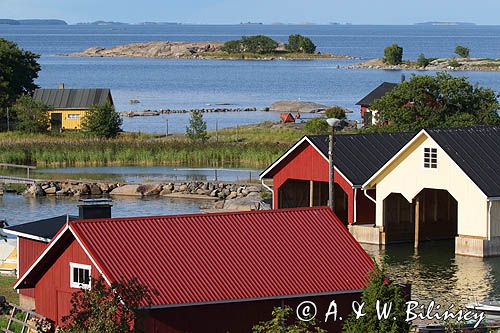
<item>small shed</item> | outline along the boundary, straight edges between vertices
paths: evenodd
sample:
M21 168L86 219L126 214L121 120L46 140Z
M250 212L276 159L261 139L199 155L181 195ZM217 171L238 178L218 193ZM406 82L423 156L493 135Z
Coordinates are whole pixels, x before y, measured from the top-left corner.
M285 123L294 123L295 121L295 119L291 113L282 113L280 116L282 122Z
M36 89L33 96L34 100L42 102L49 106L50 129L58 131L61 130L77 130L81 129L81 122L87 112L94 106L101 106L107 103L113 106L113 101L110 89L104 89L100 88L92 89L66 89L62 84L59 89Z

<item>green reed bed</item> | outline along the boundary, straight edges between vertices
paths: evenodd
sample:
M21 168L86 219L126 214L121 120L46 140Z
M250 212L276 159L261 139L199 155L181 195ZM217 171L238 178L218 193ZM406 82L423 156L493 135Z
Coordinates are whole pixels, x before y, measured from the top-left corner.
M190 142L186 140L177 138L171 139L147 137L124 136L113 140L101 140L79 137L62 136L5 137L0 137L0 162L7 163L36 165L40 167L110 165L201 165L243 167L264 167L270 164L285 151L289 145L284 143L278 144L270 142L220 142L210 141L203 144Z

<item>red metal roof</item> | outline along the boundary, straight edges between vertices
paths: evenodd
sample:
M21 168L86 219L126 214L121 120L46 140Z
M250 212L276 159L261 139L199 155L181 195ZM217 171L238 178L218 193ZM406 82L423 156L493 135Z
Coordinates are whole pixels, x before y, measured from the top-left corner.
M226 301L231 300L334 292L361 289L367 281L367 275L373 266L372 260L328 207L246 212L86 220L70 222L70 229L82 243L103 273L112 282L135 277L142 283L157 290L159 294L153 297L153 306Z

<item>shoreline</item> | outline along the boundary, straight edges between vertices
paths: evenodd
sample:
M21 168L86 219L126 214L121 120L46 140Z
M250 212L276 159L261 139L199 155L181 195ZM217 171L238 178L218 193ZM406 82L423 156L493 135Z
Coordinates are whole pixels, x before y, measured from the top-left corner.
M341 68L348 69L367 69L390 70L407 70L430 71L485 71L487 72L500 71L500 59L480 58L440 58L434 59L425 67L421 66L415 61L403 61L403 63L398 65L391 65L384 62L382 58L376 58L350 65L344 66Z

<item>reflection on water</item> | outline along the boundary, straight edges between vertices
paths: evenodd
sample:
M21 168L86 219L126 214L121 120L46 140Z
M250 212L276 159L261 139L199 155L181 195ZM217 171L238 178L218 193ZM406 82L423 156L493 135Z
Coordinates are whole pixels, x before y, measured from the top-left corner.
M381 249L377 246L362 244L363 248L372 256L379 260L385 256L389 273L399 281L412 283L412 298L423 301L434 300L440 304L447 305L454 303L464 304L474 301L474 296L479 300L485 299L500 298L500 287L498 283L500 276L500 258L491 258L485 259L455 255L453 241L436 241L432 242L423 242L417 252L415 251L412 244L394 244Z
M12 194L6 194L0 197L0 220L4 219L11 225L29 222L39 219L67 214L79 215L77 206L79 197L30 197ZM153 198L127 197L113 197L112 217L144 216L163 215L193 213L199 212L204 202L182 199L178 199L158 197Z
M141 183L153 182L176 181L215 181L236 182L257 181L261 170L254 169L204 168L176 167L150 166L146 167L128 166L113 167L86 167L64 168L36 169L32 171L31 176L37 179L45 179L100 180L114 182ZM22 177L26 176L25 171L18 169L1 169L0 174L5 175L13 175Z

